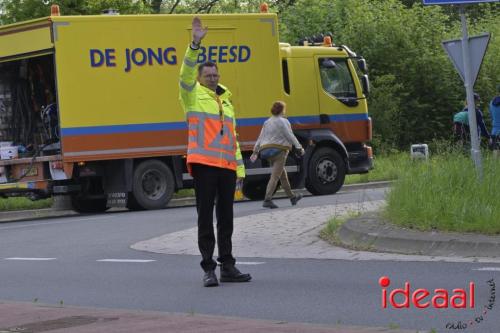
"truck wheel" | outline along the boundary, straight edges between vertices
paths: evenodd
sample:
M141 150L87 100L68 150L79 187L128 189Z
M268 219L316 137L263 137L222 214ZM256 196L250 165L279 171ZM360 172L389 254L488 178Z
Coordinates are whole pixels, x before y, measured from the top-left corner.
M165 208L168 203L171 199L174 192L174 177L169 167L164 163L158 160L145 160L135 168L133 178L133 186L131 194L129 197L129 203L128 207L132 209L146 209L148 210Z
M306 187L308 191L315 195L323 195L336 193L342 186L344 182L346 170L346 166L344 161L340 154L334 149L326 147L322 147L317 149L313 154L309 162L308 175L306 183Z
M71 202L73 210L80 213L98 213L106 211L110 207L107 207L107 198L97 199L91 198L93 199L86 198L85 196L73 195L71 197Z

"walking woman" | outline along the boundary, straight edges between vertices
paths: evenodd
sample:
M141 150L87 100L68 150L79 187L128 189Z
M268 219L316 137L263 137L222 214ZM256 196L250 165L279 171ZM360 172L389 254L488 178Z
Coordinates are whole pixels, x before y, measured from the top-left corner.
M260 157L268 160L271 165L272 169L271 177L267 185L263 207L268 208L278 208L278 206L271 200L279 180L288 197L289 197L292 205L296 205L298 201L302 198L302 194L295 194L292 192L285 168L285 163L289 152L293 146L300 151L301 156L304 154L304 150L298 140L294 135L289 121L284 117L286 112L286 105L283 101L278 101L273 104L271 111L272 116L266 120L253 150L251 161L254 162L260 154Z

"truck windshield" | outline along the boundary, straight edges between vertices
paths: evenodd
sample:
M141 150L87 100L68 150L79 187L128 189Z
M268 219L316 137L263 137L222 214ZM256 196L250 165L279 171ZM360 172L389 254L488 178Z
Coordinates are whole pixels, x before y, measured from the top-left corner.
M351 97L356 97L356 93L354 84L346 59L336 58L320 58L319 63L320 73L322 85L324 90L333 96L342 98ZM332 60L336 66L332 66L333 62L324 60Z

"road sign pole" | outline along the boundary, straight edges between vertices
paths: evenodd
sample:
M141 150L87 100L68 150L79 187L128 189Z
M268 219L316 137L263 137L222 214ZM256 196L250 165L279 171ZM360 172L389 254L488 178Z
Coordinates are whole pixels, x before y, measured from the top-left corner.
M470 59L469 42L465 12L465 5L460 5L460 12L462 28L462 50L464 66L464 84L466 91L466 95L471 141L471 155L475 165L477 174L481 180L482 177L482 167L480 147L477 128L477 124L473 91L473 84L472 80Z

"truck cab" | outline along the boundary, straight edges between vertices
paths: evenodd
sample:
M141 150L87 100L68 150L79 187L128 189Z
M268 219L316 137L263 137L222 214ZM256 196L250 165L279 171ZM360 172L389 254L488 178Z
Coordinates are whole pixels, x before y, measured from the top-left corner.
M299 46L293 46L287 43L280 43L281 73L283 85L283 99L287 104L287 115L295 134L306 149L306 155L301 159L290 155L286 165L293 187L305 187L312 193L318 195L335 193L342 187L346 174L354 174L367 173L373 166L372 149L364 144L372 139L372 121L368 114L367 97L369 93L369 84L366 61L345 46L336 46L331 43L331 37L327 36L323 41L305 41ZM267 177L261 177L257 180L248 180L244 189L246 196L254 198L263 198ZM252 174L256 171L249 165Z

